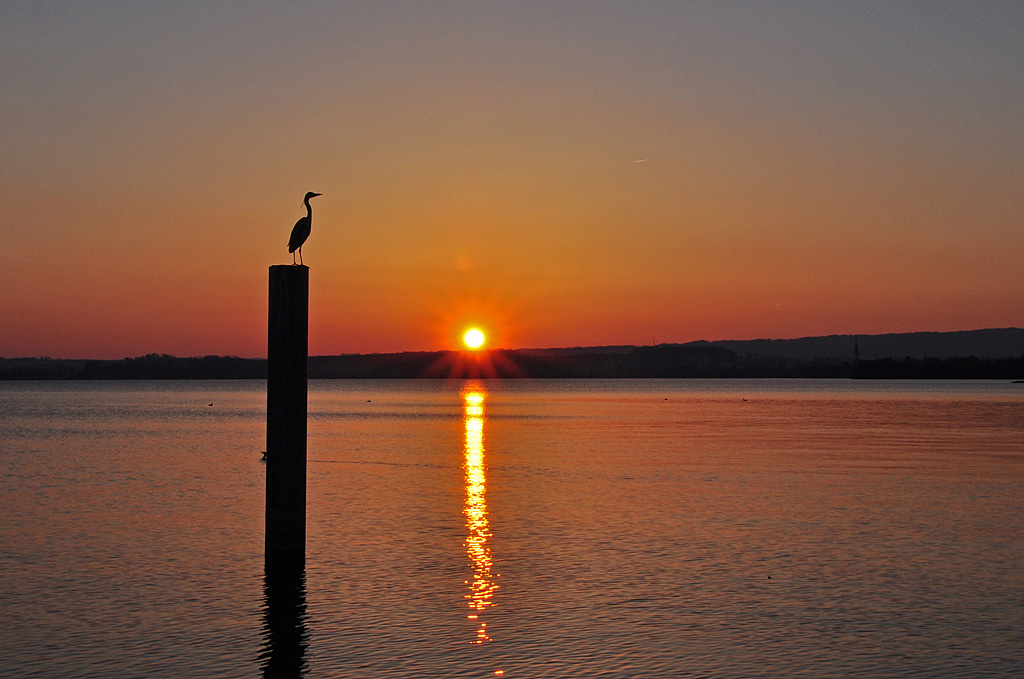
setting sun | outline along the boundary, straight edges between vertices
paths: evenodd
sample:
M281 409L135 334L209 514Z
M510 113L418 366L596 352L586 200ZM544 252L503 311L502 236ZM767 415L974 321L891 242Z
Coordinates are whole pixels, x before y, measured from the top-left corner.
M483 332L476 328L468 329L463 336L463 341L466 346L471 349L478 349L482 347L485 341L485 336Z

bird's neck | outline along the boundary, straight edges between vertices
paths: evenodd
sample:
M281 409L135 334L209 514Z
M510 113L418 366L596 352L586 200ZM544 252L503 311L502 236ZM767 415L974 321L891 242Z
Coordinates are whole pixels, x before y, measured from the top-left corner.
M307 217L311 217L311 207L308 201L309 199L307 198L305 199L304 200L304 204L307 210Z

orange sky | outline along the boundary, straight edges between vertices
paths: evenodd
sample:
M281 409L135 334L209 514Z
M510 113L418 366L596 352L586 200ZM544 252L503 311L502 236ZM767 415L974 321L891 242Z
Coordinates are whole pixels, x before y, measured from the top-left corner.
M267 266L291 261L285 246L306 191L316 191L312 234L302 254L311 271L311 354L455 348L467 324L485 327L492 346L537 347L1024 326L1024 35L1021 3L675 3L330 3L283 7L199 3L67 5L9 2L0 7L0 104L5 129L0 145L0 356L119 357L145 354L265 356Z

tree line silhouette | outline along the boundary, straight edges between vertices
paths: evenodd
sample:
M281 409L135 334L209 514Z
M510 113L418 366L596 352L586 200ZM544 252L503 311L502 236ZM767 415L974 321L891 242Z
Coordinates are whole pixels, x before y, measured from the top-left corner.
M510 350L498 350L487 353L488 369L483 376L504 378L822 378L889 379L1024 379L1024 357L982 358L974 356L943 358L887 358L868 360L822 358L808 359L740 353L709 344L617 348L607 353L591 348L545 352ZM266 360L228 356L176 357L159 353L117 360L75 360L46 358L0 359L0 380L119 380L266 379ZM407 352L387 354L368 354L309 357L308 374L310 379L390 379L460 377L464 375L447 372L445 366L457 364L462 352Z

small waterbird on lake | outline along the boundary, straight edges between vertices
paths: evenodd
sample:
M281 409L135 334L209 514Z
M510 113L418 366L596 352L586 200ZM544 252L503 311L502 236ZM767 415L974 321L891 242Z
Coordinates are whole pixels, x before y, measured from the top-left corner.
M323 194L312 192L307 192L303 201L307 211L307 215L298 220L292 230L289 240L288 247L289 253L293 254L293 265L296 264L295 259L295 252L298 251L299 257L299 264L302 264L301 247L308 238L311 231L311 223L312 211L308 200Z

